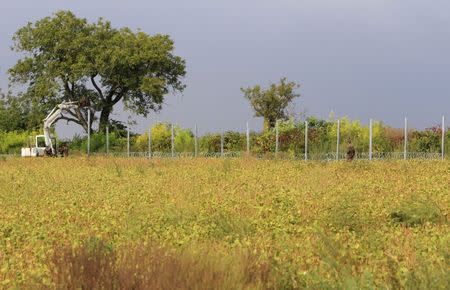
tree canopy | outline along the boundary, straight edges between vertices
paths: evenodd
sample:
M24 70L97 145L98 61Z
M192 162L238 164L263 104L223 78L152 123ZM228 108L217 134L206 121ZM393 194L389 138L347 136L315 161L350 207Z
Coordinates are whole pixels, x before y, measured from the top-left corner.
M78 101L90 104L89 108L75 109L61 119L81 125L86 131L95 119L95 113L99 112L99 129L104 131L114 107L121 100L126 108L139 115L147 116L150 112L160 110L168 92L182 92L185 87L181 80L185 75L185 61L174 53L174 43L168 35L155 34L151 36L141 31L134 32L127 28L113 28L110 22L101 18L95 23L88 23L86 19L79 18L69 11L60 11L51 16L28 24L18 30L13 37L13 49L25 55L9 70L11 82L25 88L19 97L33 107L37 106L43 111L47 111L63 101ZM87 114L91 114L91 124L87 124Z
M278 120L287 118L287 110L288 106L296 97L300 97L300 94L295 93L295 89L301 86L293 82L288 82L286 78L282 78L278 84L271 84L269 88L265 89L261 88L261 86L257 85L253 87L245 88L241 88L245 98L248 99L255 112L255 117L264 117L264 128L266 129L273 128Z
M19 99L12 96L8 94L7 95L3 94L0 89L0 131L25 131L28 129L36 129L36 120L39 119L39 125L42 126L42 120L40 112L32 111L30 106L27 106L21 103Z

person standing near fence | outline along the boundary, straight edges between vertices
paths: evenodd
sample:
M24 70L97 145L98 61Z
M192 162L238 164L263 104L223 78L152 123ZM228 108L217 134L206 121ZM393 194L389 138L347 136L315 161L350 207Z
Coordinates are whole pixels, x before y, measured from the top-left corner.
M348 141L346 157L347 161L352 161L354 158L356 154L356 151L353 145L351 140L349 139Z

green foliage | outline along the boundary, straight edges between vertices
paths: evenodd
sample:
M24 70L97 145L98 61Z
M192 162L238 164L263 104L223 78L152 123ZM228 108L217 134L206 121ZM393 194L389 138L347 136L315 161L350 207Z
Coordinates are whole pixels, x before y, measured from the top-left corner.
M127 143L126 137L122 137L116 132L109 132L109 148L111 152L117 151L122 153L126 148L126 141ZM106 135L101 133L95 133L91 134L90 143L91 146L90 149L91 152L95 152L106 153ZM87 136L76 135L70 142L69 141L71 150L83 152L87 152Z
M391 220L395 223L403 224L408 227L418 226L423 225L426 223L431 223L435 224L444 223L446 219L438 205L434 203L432 199L424 199L419 197L417 198L413 198L404 202L399 206L397 210L393 211L390 215Z
M159 34L151 36L141 31L134 32L127 28L112 28L111 23L100 18L96 23L89 23L86 19L76 17L71 11L59 11L50 17L46 17L20 28L13 37L15 51L24 53L24 57L18 61L16 65L9 70L12 82L27 86L22 98L43 111L48 111L63 101L77 101L90 104L95 111L100 112L100 131L104 131L109 122L109 117L115 105L120 101L129 109L139 115L145 116L151 112L160 110L166 94L170 91L181 91L185 88L180 79L185 75L185 62L181 57L174 55L174 43L169 36ZM88 110L76 109L64 119L80 125L87 131L87 118Z
M282 78L278 84L271 84L268 89L264 89L257 85L253 87L245 88L241 88L241 90L244 94L244 96L250 103L255 112L255 117L264 117L264 128L267 129L273 128L278 120L284 119L288 118L286 109L293 100L301 95L294 92L300 86L294 82L288 82L286 78Z
M171 150L171 126L168 124L163 123L159 123L157 124L151 128L152 138L152 151L157 152L167 152ZM146 144L146 143L148 139L148 135L146 139L144 134L144 138L142 143Z
M0 130L0 154L20 154L21 147L26 147L30 145L34 145L34 136L37 132L18 132L14 131L6 132ZM31 135L33 137L30 139Z
M193 152L194 150L194 136L192 132L188 129L183 129L177 126L174 129L175 136L174 139L175 150L178 152Z
M308 150L311 154L327 152L333 152L335 149L335 145L336 135L334 136L330 135L331 129L334 123L329 121L317 119L317 118L312 117L307 119L308 123Z
M91 134L90 139L90 148L91 152L97 152L101 151L105 152L106 146L106 136L103 134ZM81 152L87 152L87 138L85 137L82 142L80 148ZM110 137L110 143L113 147L115 144L115 134L111 134Z
M10 102L3 97L0 91L0 130L5 131L13 131L20 130L24 129L25 125L25 121L23 115L21 111L18 107L16 102Z
M336 144L337 125L335 120L322 120L311 117L307 119L308 123L308 152L312 158L317 154L335 152ZM278 121L279 135L279 157L299 158L303 156L305 148L305 122L289 119L284 121ZM344 154L347 147L347 141L351 140L358 154L368 153L369 141L369 128L358 121L353 121L343 117L340 121L340 132L341 136L340 153ZM373 122L373 153L394 152L402 152L404 139L403 130L387 127L381 122ZM436 153L441 151L441 128L435 127L421 131L412 131L408 137L409 143L408 152L431 152ZM260 133L251 131L250 137L251 153L260 155L273 156L275 150L276 130L273 128ZM152 152L171 152L171 125L167 123L157 123L152 128ZM3 131L1 135L4 141L1 148L2 152L20 152L20 147L28 143L28 136L33 136L37 133L7 132ZM125 152L127 147L127 131L123 124L113 120L114 123L110 125L110 152ZM192 152L194 148L194 137L192 131L175 125L174 132L175 152ZM224 133L224 152L246 152L246 135L240 132L228 131ZM199 152L208 153L219 153L221 144L221 134L210 133L199 137ZM148 131L142 134L130 133L131 151L144 152L148 151ZM91 152L106 152L106 138L104 133L92 133L91 138ZM86 152L87 146L87 137L77 135L69 142L71 150ZM450 154L450 132L447 132L445 137L446 155Z
M214 134L210 133L202 136L199 140L199 144L200 150L201 152L212 153L216 153L220 152L220 148L221 138L220 134Z
M224 152L240 152L245 150L246 145L246 138L245 134L237 132L232 131L228 131L223 134L223 142ZM201 152L210 153L219 153L221 149L221 140L222 136L219 134L210 133L204 135L199 138L199 147Z
M42 121L45 116L45 112L40 108L31 106L29 102L20 97L9 95L3 95L0 90L0 131L26 131L40 129L42 126Z
M237 132L231 131L226 131L224 135L224 150L227 151L233 151L235 152L244 151L246 146L246 138L245 134Z
M335 230L347 230L351 231L356 232L363 230L364 226L367 225L367 221L362 220L361 213L362 209L359 202L357 195L351 194L347 194L342 196L339 200L335 200L335 202L329 211L326 220L328 225L332 226Z
M357 152L367 152L369 145L369 130L368 126L362 126L360 122L356 120L352 121L347 118L340 119L340 125L341 147L341 153L344 153L346 150L346 145L350 140L355 148ZM330 130L331 138L336 139L337 125L333 125L334 130ZM374 129L374 136L376 136L378 131ZM375 121L374 128L375 128L377 124Z
M441 147L441 142L442 130L440 126L434 126L436 127L428 128L423 131L413 131L411 135L410 146L410 151L421 152L439 152Z
M152 152L171 152L171 124L167 123L158 123L152 127L151 130ZM176 152L193 152L194 148L194 137L192 133L189 129L184 129L178 126L174 126L174 143ZM134 148L138 151L148 151L148 132L137 136Z

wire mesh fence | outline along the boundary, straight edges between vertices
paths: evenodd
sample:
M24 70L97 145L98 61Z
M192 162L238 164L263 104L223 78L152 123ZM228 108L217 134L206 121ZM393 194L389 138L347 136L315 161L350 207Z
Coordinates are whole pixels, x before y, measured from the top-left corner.
M440 125L432 128L431 136L422 133L424 140L419 140L419 146L410 146L415 132L408 130L408 121L405 117L404 129L396 129L394 138L396 145L389 150L381 149L380 144L384 142L380 137L380 124L370 119L366 127L361 126L355 129L353 124L349 124L342 120L337 120L333 122L320 120L299 122L287 131L282 122L277 122L274 128L260 132L251 131L248 122L245 126L245 132L223 131L216 133L200 135L199 128L196 124L193 130L180 130L180 127L165 123L162 130L159 126L156 131L154 127L161 123L154 124L141 135L132 133L132 125L127 125L119 138L107 126L104 133L87 134L85 139L85 147L74 151L75 155L86 154L90 156L99 156L141 158L241 158L250 156L254 158L267 159L320 160L324 161L343 160L347 159L348 143L355 142L356 149L354 160L378 160L417 159L428 160L449 158L450 144L450 136L445 127L445 117ZM18 156L14 154L0 154L1 159ZM429 147L431 138L434 146Z
M193 133L194 143L192 150L177 152L174 140L176 133L174 129L174 125L170 123L170 151L164 152L152 150L152 132L149 128L148 135L148 150L139 152L131 151L130 140L130 130L128 126L127 131L127 152L112 152L107 149L106 156L117 157L152 158L193 158L197 157L210 158L241 158L247 156L263 159L270 159L321 160L330 161L347 159L347 149L345 143L345 138L352 138L345 135L341 130L341 123L338 119L336 124L335 140L317 140L319 136L316 129L306 121L302 125L296 132L296 141L303 140L303 144L297 144L293 146L295 140L280 133L279 127L279 123L277 122L272 135L267 135L269 145L264 152L256 152L252 150L252 141L255 142L252 137L248 123L246 125L245 142L242 142L240 150L230 150L225 147L225 138L224 132L219 133L219 139L216 146L213 151L209 150L205 152L199 149L199 141L198 126L196 125ZM406 117L402 143L403 151L380 151L375 148L374 131L378 130L374 126L375 122L371 119L369 121L367 140L364 140L367 150L365 151L361 150L355 152L354 160L384 160L407 159L420 159L425 160L442 159L446 159L445 148L445 119L443 116L441 127L441 137L440 151L432 152L428 151L422 152L408 152L408 135L410 135ZM315 144L314 151L309 148L311 143ZM106 148L109 148L109 144L106 144ZM105 155L104 153L94 155ZM335 149L333 153L333 146Z
M318 153L308 154L307 158L304 154L295 155L289 154L277 154L271 153L260 154L254 153L248 154L245 152L241 151L239 152L220 152L216 153L212 152L201 152L196 155L194 152L176 152L173 154L169 152L110 152L109 154L103 153L92 153L91 156L93 156L127 158L239 158L250 157L258 159L275 159L294 160L327 161L346 160L347 157L345 153L340 153L338 158L336 152L324 153ZM437 160L442 159L441 153L421 152L408 152L406 158L409 160ZM400 160L405 159L404 152L372 152L372 160ZM356 153L354 160L370 160L370 152L363 152L361 153Z

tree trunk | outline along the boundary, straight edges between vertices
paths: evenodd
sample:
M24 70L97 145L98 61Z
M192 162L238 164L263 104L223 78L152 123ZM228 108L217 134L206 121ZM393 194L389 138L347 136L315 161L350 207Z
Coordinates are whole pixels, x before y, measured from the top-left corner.
M268 126L269 130L272 129L274 129L276 125L277 120L274 118L268 118Z
M106 128L109 124L109 117L112 111L112 106L108 106L107 104L102 110L100 115L99 126L99 133L104 133L106 132Z

